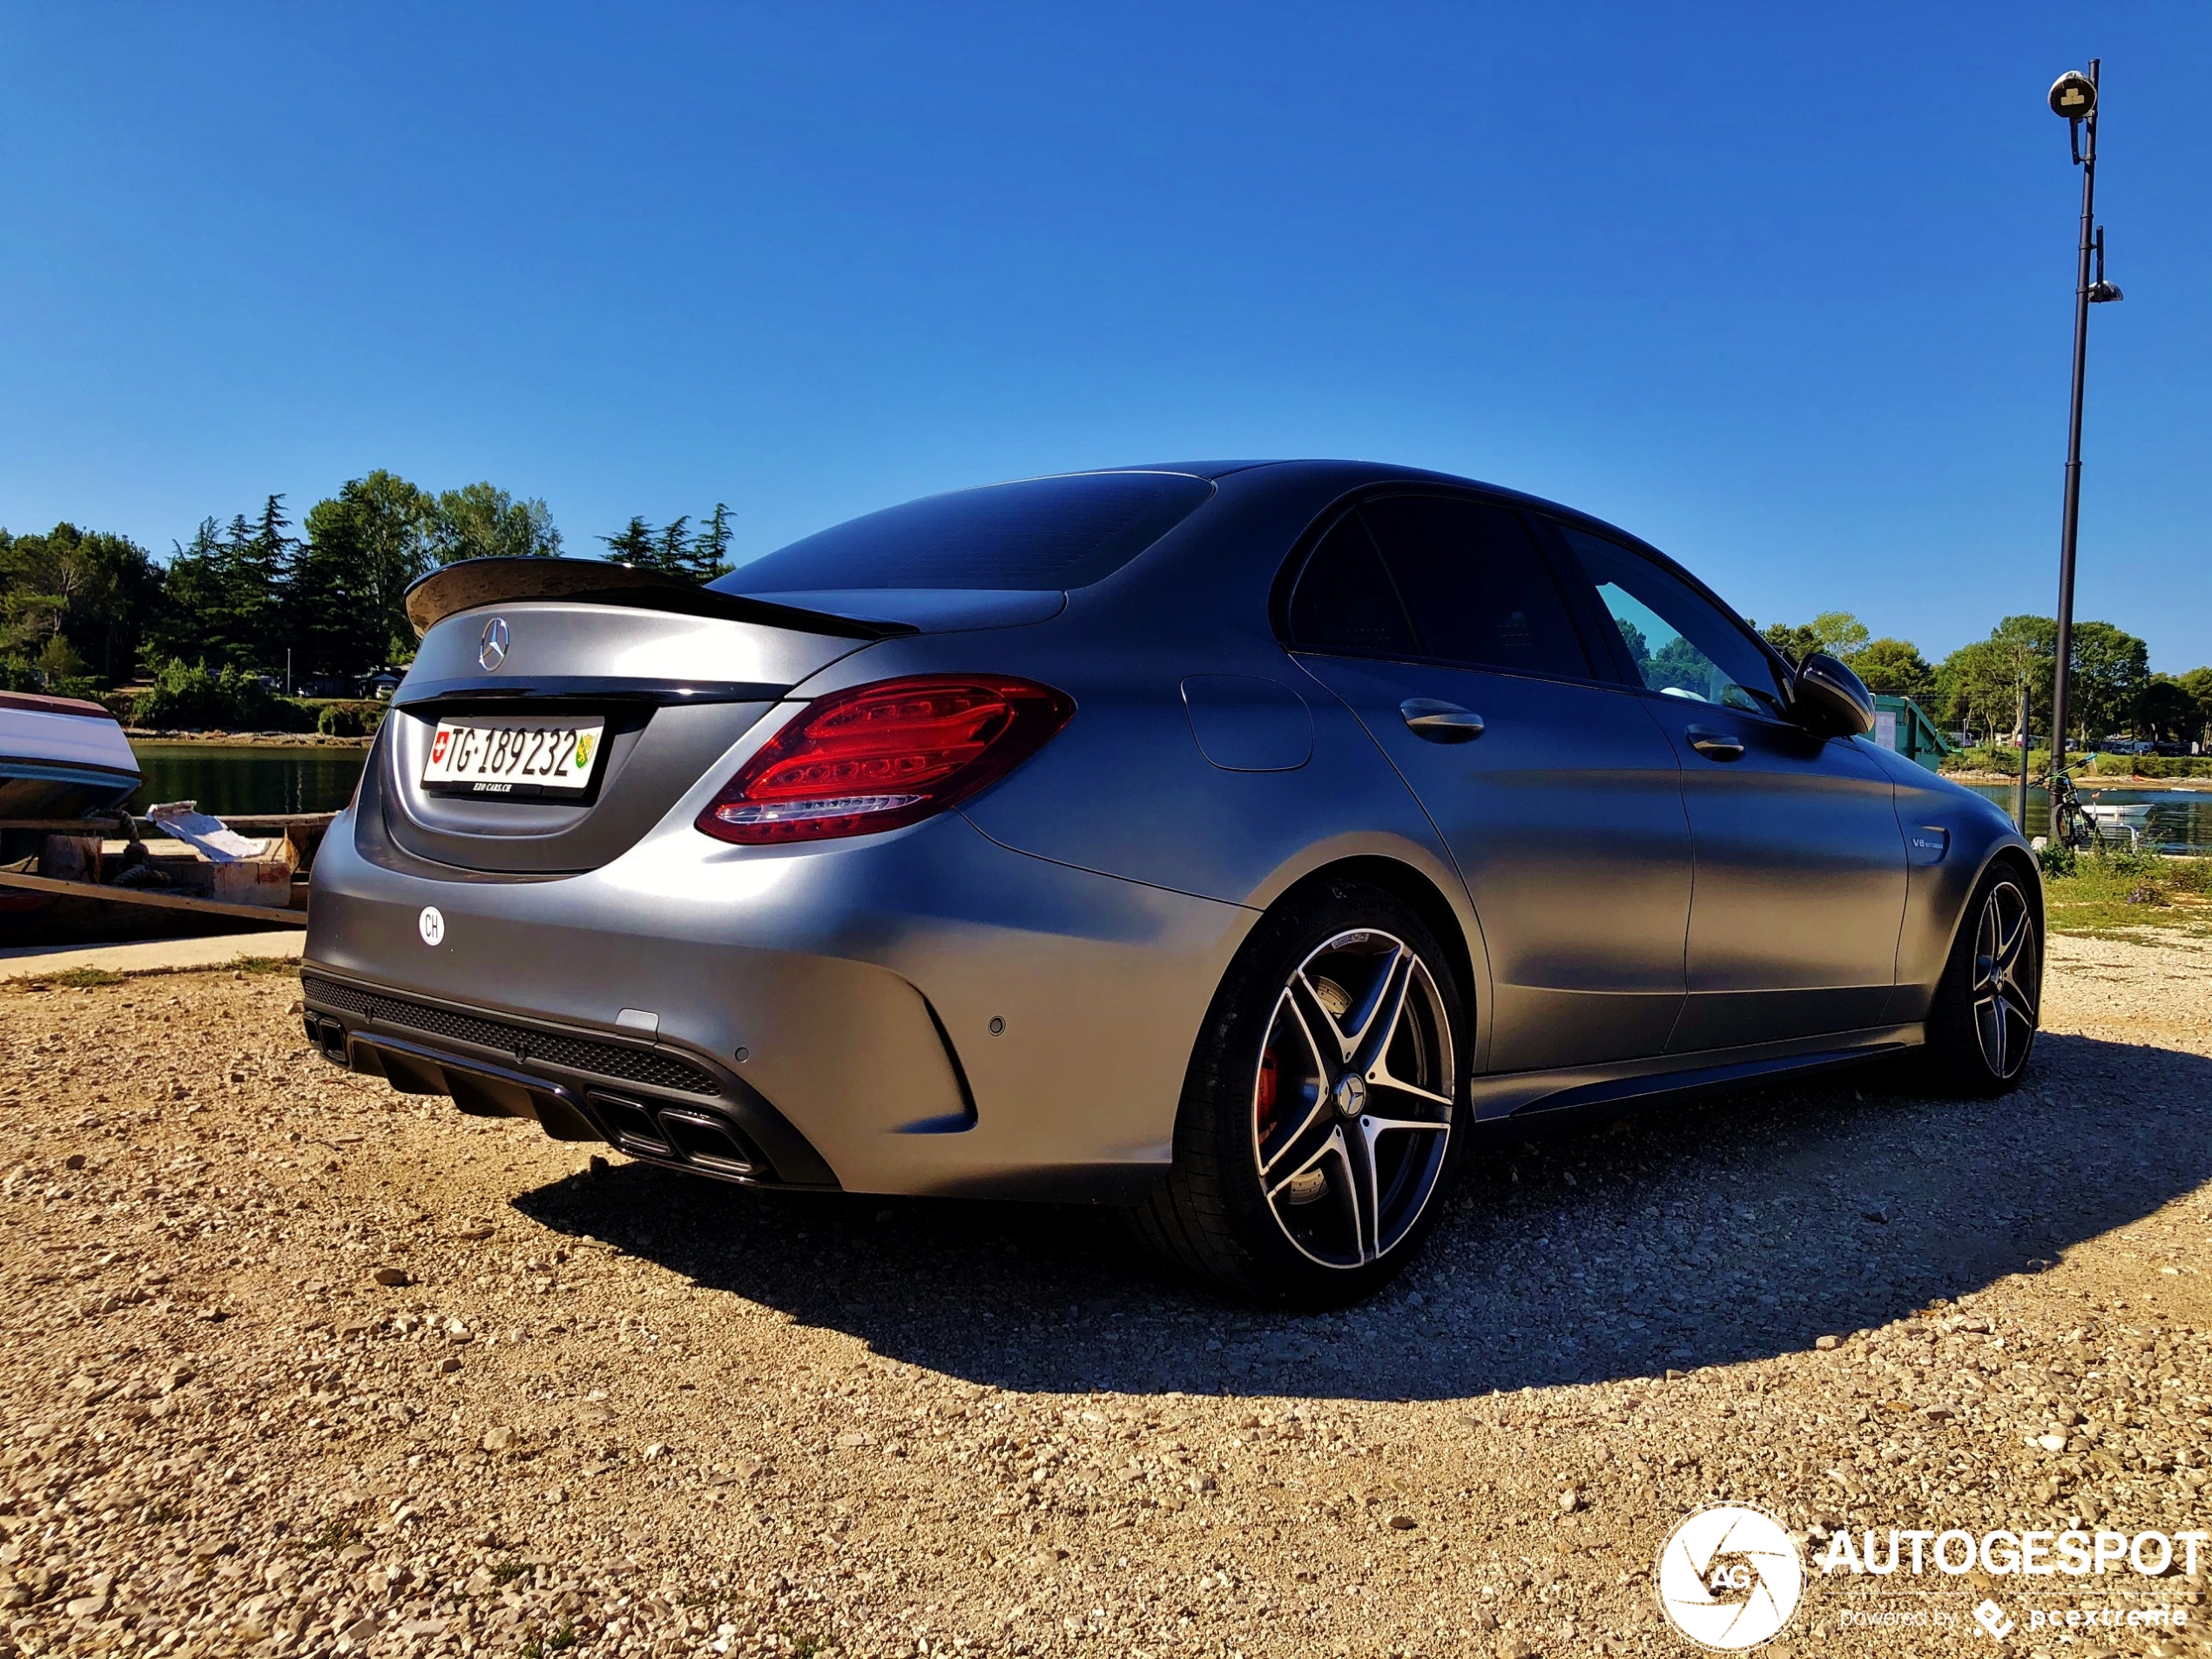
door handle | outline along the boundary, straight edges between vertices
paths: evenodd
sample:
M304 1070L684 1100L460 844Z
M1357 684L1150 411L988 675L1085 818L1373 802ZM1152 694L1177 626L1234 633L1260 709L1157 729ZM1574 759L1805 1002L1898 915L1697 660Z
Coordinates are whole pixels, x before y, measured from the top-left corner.
M1745 752L1745 745L1740 738L1729 732L1702 725L1691 725L1686 729L1686 737L1693 749L1711 760L1729 762L1740 759Z
M1486 729L1482 717L1459 705L1436 699L1415 698L1402 701L1399 710L1406 726L1417 735L1427 740L1442 743L1462 743L1480 736Z

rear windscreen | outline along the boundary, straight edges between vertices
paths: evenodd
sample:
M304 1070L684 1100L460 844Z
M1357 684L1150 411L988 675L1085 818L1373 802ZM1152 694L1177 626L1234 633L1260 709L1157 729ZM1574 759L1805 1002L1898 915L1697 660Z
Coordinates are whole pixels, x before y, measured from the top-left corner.
M851 520L757 558L711 584L715 590L740 594L875 589L1059 590L1084 587L1109 577L1178 523L1214 492L1211 481L1176 472L1115 472L1041 478L930 496Z

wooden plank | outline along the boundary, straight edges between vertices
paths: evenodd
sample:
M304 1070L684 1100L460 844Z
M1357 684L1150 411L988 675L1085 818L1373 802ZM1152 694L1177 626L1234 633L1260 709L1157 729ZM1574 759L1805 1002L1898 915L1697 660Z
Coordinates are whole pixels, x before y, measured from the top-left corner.
M165 893L55 880L30 875L0 873L0 887L233 918L264 921L276 927L307 927L305 913L285 908L237 905Z
M241 833L271 833L283 829L327 827L339 815L334 813L249 815L226 818L222 820L230 827ZM27 830L50 833L89 834L122 827L120 813L89 819L0 819L0 830ZM151 819L143 817L133 819L141 836L166 833Z

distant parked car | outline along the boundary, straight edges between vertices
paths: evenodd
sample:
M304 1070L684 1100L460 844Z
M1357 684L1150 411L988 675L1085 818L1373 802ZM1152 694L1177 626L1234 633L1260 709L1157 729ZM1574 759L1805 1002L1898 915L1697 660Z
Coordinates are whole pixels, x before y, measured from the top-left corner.
M2117 756L2144 756L2156 753L2156 745L2151 742L2123 736L2115 735L2107 738L2099 746L2101 752Z
M758 1185L1116 1203L1149 1249L1234 1294L1329 1304L1371 1292L1415 1252L1471 1143L1667 1097L1922 1049L1946 1086L1996 1095L2020 1078L2036 1035L2044 915L2035 858L1998 806L1870 742L1873 699L1847 667L1816 652L1793 668L1696 577L1635 537L1568 508L1460 479L1379 464L1300 462L1170 466L1044 478L934 496L854 520L770 554L706 588L603 562L520 558L451 565L408 595L421 644L348 809L321 843L303 972L307 1032L333 1062L669 1167Z

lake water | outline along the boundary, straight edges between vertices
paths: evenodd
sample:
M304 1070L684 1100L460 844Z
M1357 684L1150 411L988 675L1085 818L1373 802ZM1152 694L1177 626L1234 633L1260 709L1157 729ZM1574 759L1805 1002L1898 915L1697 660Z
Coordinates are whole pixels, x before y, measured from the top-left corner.
M336 812L347 806L369 752L364 748L251 746L145 743L135 750L144 782L130 804L140 814L155 803L196 799L201 810L219 816Z
M2080 791L2084 802L2118 805L2150 804L2151 813L2143 839L2166 852L2212 854L2212 792L2129 788ZM2049 833L2048 793L2038 786L2028 791L2027 834L2032 837ZM2008 785L1977 784L1966 786L2012 813L2014 790Z

